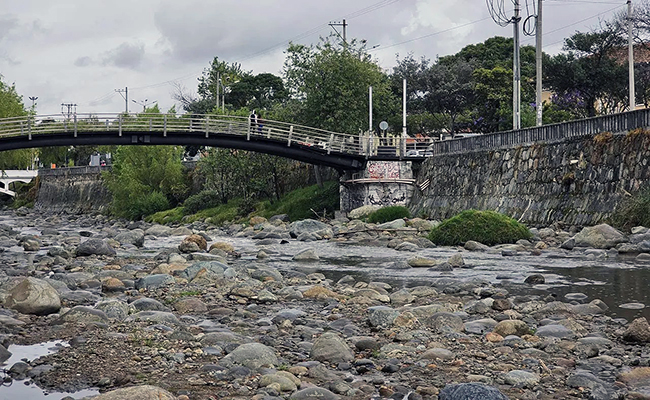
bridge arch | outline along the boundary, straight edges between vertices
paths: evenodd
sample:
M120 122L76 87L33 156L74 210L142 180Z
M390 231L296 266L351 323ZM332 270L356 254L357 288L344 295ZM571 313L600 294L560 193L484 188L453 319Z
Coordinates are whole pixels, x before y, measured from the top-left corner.
M308 163L336 168L340 171L363 170L368 159L391 160L401 160L405 152L405 145L396 138L391 141L365 135L353 135L328 131L304 126L268 120L252 123L246 117L202 115L179 116L164 114L77 114L70 118L53 115L0 119L0 151L16 149L53 146L104 145L183 145L206 146L237 149L259 152L289 158Z

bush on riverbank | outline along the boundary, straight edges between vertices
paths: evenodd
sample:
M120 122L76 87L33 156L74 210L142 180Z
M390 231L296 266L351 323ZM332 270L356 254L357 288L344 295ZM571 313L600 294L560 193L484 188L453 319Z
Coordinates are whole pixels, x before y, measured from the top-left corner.
M650 187L646 187L617 206L610 219L612 225L624 231L628 231L635 226L641 226L650 227Z
M406 207L400 206L388 206L375 211L370 214L366 220L370 223L383 223L392 221L403 218L410 218L411 216L410 211Z
M146 218L147 221L163 224L168 223L191 222L209 219L212 224L220 224L227 221L236 221L245 220L252 216L257 215L268 218L278 214L287 214L292 221L319 216L333 216L334 211L339 208L339 199L338 184L335 180L324 184L322 188L316 185L294 190L275 202L265 201L253 204L254 211L250 213L242 211L249 207L243 207L241 198L231 200L227 203L193 212L187 206L188 202L192 203L189 198L185 203L186 207L181 207L156 213ZM197 199L196 204L202 203Z
M454 245L461 245L470 240L479 242L489 246L507 243L513 243L521 239L530 239L532 236L528 228L508 216L492 211L467 210L449 219L444 221L430 232L429 239L436 244L449 246Z

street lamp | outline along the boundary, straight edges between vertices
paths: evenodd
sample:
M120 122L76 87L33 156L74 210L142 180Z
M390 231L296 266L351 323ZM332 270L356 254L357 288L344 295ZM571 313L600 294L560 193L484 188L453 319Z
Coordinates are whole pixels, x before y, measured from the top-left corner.
M36 96L30 96L29 98L32 102L32 110L33 110L35 106L35 101L39 98Z
M148 99L146 99L142 102L139 102L135 100L132 100L133 102L142 106L143 106L143 112L145 112L148 105L152 105L157 103L157 101L154 101L150 103L148 103Z

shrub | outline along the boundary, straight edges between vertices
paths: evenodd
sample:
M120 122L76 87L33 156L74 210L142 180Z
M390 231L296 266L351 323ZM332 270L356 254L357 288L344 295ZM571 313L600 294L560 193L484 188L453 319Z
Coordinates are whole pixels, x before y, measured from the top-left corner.
M187 213L193 214L201 210L216 207L222 203L220 194L214 190L204 190L195 195L193 195L187 198L184 203L184 207Z
M164 194L158 191L155 191L133 200L123 214L128 218L134 220L138 220L145 216L153 214L171 208L168 200Z
M406 207L400 206L387 206L375 211L368 216L368 222L373 223L383 223L391 221L402 218L410 218L410 211Z
M294 221L309 218L315 218L316 216L333 217L334 211L339 209L340 204L339 193L339 183L335 181L324 182L323 187L314 185L298 189L288 193L279 200L271 203L266 203L261 215L267 218L277 214L287 214L290 220Z
M611 224L618 228L626 231L635 226L650 226L650 187L646 187L631 197L625 200L616 207L614 212L610 218Z
M508 216L492 211L467 210L443 222L432 230L429 235L429 239L433 242L439 245L459 245L471 240L479 242L489 246L506 243L513 243L521 239L528 239L533 237L528 228Z

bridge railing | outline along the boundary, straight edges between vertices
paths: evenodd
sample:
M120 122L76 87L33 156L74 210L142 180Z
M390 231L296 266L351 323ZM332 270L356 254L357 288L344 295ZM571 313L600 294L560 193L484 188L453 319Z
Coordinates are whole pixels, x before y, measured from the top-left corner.
M430 147L433 154L456 153L482 149L506 147L510 147L538 142L550 142L575 137L599 134L605 132L615 133L620 132L625 132L636 129L650 127L650 109L642 109L633 111L590 118L517 130L494 133L437 142L433 143Z
M34 135L72 133L76 136L78 132L115 132L119 135L130 132L148 132L165 136L169 133L201 133L207 136L223 134L245 136L247 140L269 140L286 142L287 146L294 144L318 148L329 153L335 152L359 155L365 147L360 136L334 132L300 125L268 120L251 121L246 117L211 115L197 115L187 114L179 116L170 114L100 114L74 114L70 116L54 115L42 115L0 119L0 137L27 135L30 139Z

